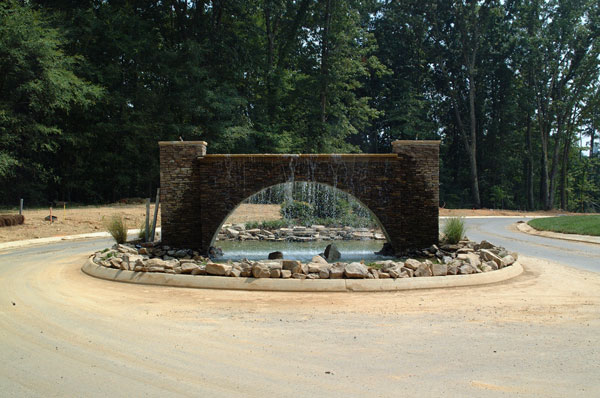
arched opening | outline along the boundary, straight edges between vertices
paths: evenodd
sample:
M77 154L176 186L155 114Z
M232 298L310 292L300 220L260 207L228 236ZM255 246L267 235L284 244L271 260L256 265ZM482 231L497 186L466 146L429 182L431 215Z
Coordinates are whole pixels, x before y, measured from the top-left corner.
M307 260L323 252L327 245L334 244L340 252L342 261L374 261L384 257L374 253L381 250L384 244L390 241L387 231L382 223L372 210L351 193L328 184L309 181L295 181L271 185L245 198L222 220L211 239L211 246L220 247L224 253L223 260L258 259L265 259L270 252L281 251L286 259Z

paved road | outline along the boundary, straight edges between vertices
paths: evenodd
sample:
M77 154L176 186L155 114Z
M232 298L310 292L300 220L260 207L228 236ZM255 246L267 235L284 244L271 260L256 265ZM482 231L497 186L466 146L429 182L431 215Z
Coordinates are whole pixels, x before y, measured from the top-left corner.
M527 256L541 258L586 270L600 272L600 245L596 244L568 241L526 234L515 230L514 223L520 220L529 220L525 218L519 219L511 218L470 218L466 220L467 230L467 236L471 239L476 241L487 240L495 244Z
M88 252L111 244L106 239L55 244L0 253L0 396L17 397L83 396L88 397L174 396L247 397L389 397L408 396L431 397L600 397L600 351L597 338L600 333L600 275L522 257L526 272L516 279L499 284L478 287L383 293L356 294L239 292L173 288L116 283L92 278L79 271ZM500 241L489 235L472 235L479 230L484 231L494 223L472 229L471 238Z

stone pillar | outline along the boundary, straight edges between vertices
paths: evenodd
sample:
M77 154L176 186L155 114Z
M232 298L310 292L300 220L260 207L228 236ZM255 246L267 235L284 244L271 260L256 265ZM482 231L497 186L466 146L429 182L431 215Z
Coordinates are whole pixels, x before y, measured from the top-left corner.
M401 205L401 223L402 247L426 247L439 241L439 149L440 141L398 140L392 142L393 152L397 154L403 166L401 179L403 183Z
M198 165L197 159L205 156L207 143L203 141L172 141L168 142L159 142L160 160L161 235L163 243L174 247L191 248L199 247L202 218L199 193L201 188L198 182L197 171Z

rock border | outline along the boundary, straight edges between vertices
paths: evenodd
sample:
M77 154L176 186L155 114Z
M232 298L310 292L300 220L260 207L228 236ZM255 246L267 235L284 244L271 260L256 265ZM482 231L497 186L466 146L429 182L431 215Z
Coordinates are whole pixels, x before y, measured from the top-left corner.
M330 279L316 280L294 279L252 278L227 278L216 276L205 276L197 277L192 275L139 272L108 268L94 263L90 257L82 267L82 271L86 274L97 278L119 282L176 287L210 289L264 291L297 292L376 292L458 287L483 285L506 281L520 275L523 271L521 264L517 261L510 266L491 272L467 275L449 275L442 278L409 278L387 279Z

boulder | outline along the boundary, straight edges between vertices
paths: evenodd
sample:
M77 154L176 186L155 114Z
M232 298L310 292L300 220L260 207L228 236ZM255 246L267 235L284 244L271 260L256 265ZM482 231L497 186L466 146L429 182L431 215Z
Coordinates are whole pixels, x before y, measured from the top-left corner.
M389 279L391 277L389 273L383 272L381 270L377 273L379 273L379 278L382 279Z
M228 264L225 264L215 263L210 262L206 264L206 268L205 269L207 274L211 275L224 276L229 274L232 268L232 266Z
M140 266L145 267L144 260L143 256L135 254L130 254L128 253L123 255L122 260L121 267L125 266L123 263L127 263L126 267L128 268L120 268L122 269L126 269L133 270L136 266Z
M292 276L292 278L297 279L306 279L307 277L307 275L302 273L293 273Z
M346 265L344 269L344 273L347 278L354 278L358 279L363 278L367 278L369 273L367 267L363 264L358 262L354 262Z
M241 233L237 230L232 228L226 228L225 233L226 231L227 236L234 239L238 238L238 237L240 234Z
M326 269L321 269L318 274L320 279L329 279L330 275L330 273L329 269L325 268Z
M191 274L194 269L198 268L198 265L194 263L182 263L181 266L181 273L186 274Z
M270 278L280 278L281 276L281 271L283 270L275 268L270 270Z
M167 262L161 259L157 258L154 258L147 260L146 263L145 263L147 267L160 267L167 268L164 266L168 263ZM173 268L172 264L169 268L171 269Z
M311 259L311 263L317 263L325 265L328 265L328 263L326 259L319 255L316 256L315 256Z
M501 259L501 267L504 267L512 265L515 261L515 260L512 255L507 255Z
M431 268L429 264L425 262L421 263L420 263L419 267L414 271L414 277L429 277L433 275L432 272Z
M291 271L292 275L294 273L302 273L302 264L300 261L294 260L283 260L282 263L282 269Z
M329 270L329 278L332 279L340 279L344 277L345 265L346 264L340 263L336 263L336 264L332 266Z
M324 256L327 261L331 262L339 260L341 256L341 254L335 245L336 244L330 244L328 245L327 245L324 252Z
M165 271L164 267L156 266L152 266L154 267L148 267L148 272L163 272Z
M329 270L330 266L329 264L315 263L312 262L307 264L308 268L308 273L318 273L324 270Z
M494 249L495 247L494 245L489 242L483 239L479 245L479 249Z
M499 268L495 262L493 261L488 261L481 265L486 265L492 268L492 270L498 270Z
M413 277L414 275L414 270L411 269L406 267L401 267L400 271L400 275L402 278L402 274L405 273L409 276L407 277Z
M138 250L134 247L124 244L118 244L116 248L117 250L118 251L122 253L127 253L136 255L138 254Z
M268 258L270 260L279 259L283 259L283 253L280 251L277 251L269 253Z
M373 279L379 279L379 273L377 269L373 268L368 268L368 271L371 276L372 274Z
M502 259L490 251L486 249L482 249L481 248L480 253L481 258L485 261L494 261L498 266L500 269L502 266Z
M493 271L493 268L489 265L487 263L483 263L480 268L482 272L488 272Z
M206 265L202 264L201 264L196 268L191 271L191 275L205 275L207 274L206 269Z
M408 258L404 263L404 267L407 268L408 268L414 271L418 269L421 265L422 263L417 260Z
M270 278L271 276L271 271L268 266L265 265L261 263L255 263L252 267L252 276L255 278Z
M293 273L289 270L287 270L283 269L282 271L281 269L281 278L286 279L291 278L292 274Z
M437 264L433 263L431 267L431 271L434 277L435 276L443 276L447 275L448 271L448 266L445 264Z
M472 274L477 273L477 271L471 264L467 264L465 263L459 267L459 273L462 274Z

